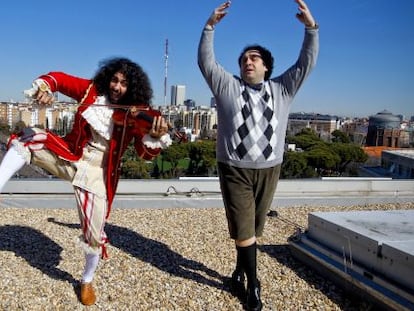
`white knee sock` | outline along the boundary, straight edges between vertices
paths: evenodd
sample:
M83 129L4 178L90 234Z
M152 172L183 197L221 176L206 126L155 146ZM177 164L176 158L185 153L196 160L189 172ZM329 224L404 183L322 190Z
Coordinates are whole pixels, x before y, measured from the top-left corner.
M88 253L85 256L86 261L84 271L82 277L82 283L88 283L92 282L93 278L99 262L100 256L99 254Z
M26 162L22 155L19 154L16 150L14 146L12 145L7 152L4 157L0 166L0 193L1 193L4 186L11 177L18 171L23 167Z

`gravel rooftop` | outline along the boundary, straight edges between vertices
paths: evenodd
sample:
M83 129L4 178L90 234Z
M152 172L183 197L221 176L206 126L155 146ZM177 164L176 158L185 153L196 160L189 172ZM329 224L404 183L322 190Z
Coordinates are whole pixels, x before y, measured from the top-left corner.
M97 298L96 305L84 307L78 300L77 289L84 262L83 254L76 241L80 233L76 209L39 209L3 208L0 218L0 310L168 310L243 310L243 304L229 293L228 278L234 268L235 252L232 240L228 238L226 219L222 208L127 209L113 209L106 230L111 243L108 248L109 260L101 260L94 281ZM369 310L373 307L367 302L352 297L293 257L289 252L288 238L295 233L295 225L306 228L308 213L318 211L381 210L414 209L414 202L392 204L343 207L310 207L302 206L277 208L278 216L268 218L263 237L259 239L258 264L258 273L262 286L263 310Z

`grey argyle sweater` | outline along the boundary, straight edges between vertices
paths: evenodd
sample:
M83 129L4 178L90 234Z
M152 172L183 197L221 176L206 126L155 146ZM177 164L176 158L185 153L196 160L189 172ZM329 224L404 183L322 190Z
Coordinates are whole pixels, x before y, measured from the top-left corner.
M270 90L271 101L270 105L273 110L273 124L276 124L275 135L276 139L272 139L272 156L266 159L252 160L240 159L233 151L236 147L232 138L238 126L234 121L237 114L242 110L244 102L242 93L246 90L250 92L255 92L246 87L241 79L228 72L216 61L214 51L214 30L204 29L200 41L198 49L198 65L216 100L218 116L218 131L216 152L218 161L237 167L257 169L271 167L282 163L288 117L293 98L304 81L316 64L319 48L319 36L318 29L305 29L305 36L298 60L288 69L284 73L265 82L266 88Z

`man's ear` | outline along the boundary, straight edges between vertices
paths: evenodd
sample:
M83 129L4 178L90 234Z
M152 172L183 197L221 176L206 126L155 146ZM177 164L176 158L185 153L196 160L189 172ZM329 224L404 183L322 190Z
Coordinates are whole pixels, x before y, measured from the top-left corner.
M266 64L263 59L264 58L261 58L263 66L265 70L265 72L268 72L268 69Z

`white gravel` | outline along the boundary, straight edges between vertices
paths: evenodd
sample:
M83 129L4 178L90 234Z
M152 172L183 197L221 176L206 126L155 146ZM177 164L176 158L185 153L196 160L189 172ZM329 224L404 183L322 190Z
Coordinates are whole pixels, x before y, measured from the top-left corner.
M223 208L141 209L113 209L106 230L111 242L108 251L110 258L100 262L94 283L98 298L95 306L85 307L80 304L75 289L83 267L83 254L75 242L80 233L76 209L27 209L3 208L0 219L0 310L109 310L244 310L239 300L231 295L226 281L234 267L235 253L233 243L228 237L226 221ZM262 284L263 310L367 310L372 307L365 302L351 299L339 288L316 273L291 256L287 240L296 230L291 222L306 228L308 212L316 211L414 209L414 203L378 205L345 207L300 207L278 208L279 217L269 217L265 228L264 237L259 240L258 265L258 274Z

